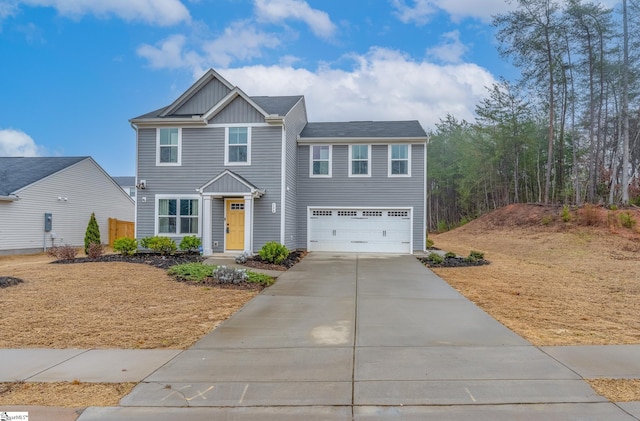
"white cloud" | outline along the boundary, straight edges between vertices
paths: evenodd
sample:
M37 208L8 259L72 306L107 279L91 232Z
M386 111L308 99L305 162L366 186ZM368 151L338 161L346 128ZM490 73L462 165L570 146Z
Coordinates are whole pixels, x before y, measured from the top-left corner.
M307 24L316 36L327 39L332 37L335 33L336 27L332 22L328 14L320 10L311 8L307 2L302 0L255 0L255 4L256 14L259 20L278 23L290 19L300 20Z
M424 61L420 62L412 60L400 52L381 48L373 48L366 55L352 56L356 66L350 70L336 69L326 66L313 71L279 66L250 66L232 69L220 69L221 75L250 95L305 95L310 121L388 120L419 120L426 129L433 128L439 120L449 113L461 119L473 120L475 105L486 95L486 88L496 81L488 71L474 64L464 63L442 66Z
M512 9L512 6L504 0L485 0L481 1L475 0L391 0L392 6L396 9L395 13L402 22L407 23L414 23L418 25L423 25L430 21L431 16L441 10L449 14L454 21L459 21L464 18L470 17L479 19L485 22L490 22L493 15L506 12ZM406 1L411 1L409 6Z
M456 30L441 35L441 44L426 50L428 56L435 58L435 59L445 63L461 63L464 55L468 51L468 47L460 41L460 32Z
M206 68L213 67L227 67L236 60L248 60L259 57L265 48L275 48L281 44L278 38L273 35L259 31L247 22L242 21L233 23L216 39L201 41L198 50L186 49L187 38L183 35L178 34L170 36L154 46L145 43L137 48L137 55L147 59L152 68L187 69L191 70L194 76L201 75Z
M0 156L15 156L30 157L39 156L44 152L44 148L38 146L32 138L22 131L11 129L0 129Z
M107 17L113 15L128 21L141 21L152 24L163 25L171 25L190 20L190 15L188 10L180 0L19 0L19 3L29 6L54 7L60 15L78 18L88 13L100 17ZM2 9L0 4L0 14Z
M15 0L6 0L4 1L0 0L0 22L5 18L15 15L15 14L17 10L17 4Z

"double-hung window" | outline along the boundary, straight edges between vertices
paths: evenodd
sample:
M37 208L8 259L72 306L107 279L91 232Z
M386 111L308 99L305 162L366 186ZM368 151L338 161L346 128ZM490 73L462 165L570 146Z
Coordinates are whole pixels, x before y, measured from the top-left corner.
M250 156L251 148L251 127L228 127L226 130L225 153L225 165L249 165L251 162Z
M159 235L165 234L184 235L193 235L199 233L199 199L195 198L158 198L157 215L157 230Z
M389 161L388 165L389 171L389 177L409 177L411 174L410 162L411 158L411 149L410 145L404 144L391 144L389 147Z
M181 128L159 128L157 131L157 165L181 165Z
M332 149L331 145L312 145L310 148L310 159L311 163L310 172L310 177L332 177L332 164L331 160L332 154Z
M351 145L349 151L350 168L349 175L351 177L366 177L371 175L370 154L370 145Z

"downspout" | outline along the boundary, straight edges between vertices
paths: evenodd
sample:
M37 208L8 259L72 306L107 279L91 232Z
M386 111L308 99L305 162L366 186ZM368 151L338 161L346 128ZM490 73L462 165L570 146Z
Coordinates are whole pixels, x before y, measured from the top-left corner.
M136 143L135 160L135 175L136 195L134 203L134 237L138 239L138 225L137 221L138 211L138 201L139 189L137 188L138 184L138 155L139 147L138 143L139 141L138 130L138 126L131 122L130 121L130 126L135 132Z
M285 122L283 118L282 123L282 137L281 168L281 196L280 211L281 215L280 220L280 243L284 245L286 242L286 214L285 216L286 208L286 202L287 172L286 174L287 166L287 156L286 131Z

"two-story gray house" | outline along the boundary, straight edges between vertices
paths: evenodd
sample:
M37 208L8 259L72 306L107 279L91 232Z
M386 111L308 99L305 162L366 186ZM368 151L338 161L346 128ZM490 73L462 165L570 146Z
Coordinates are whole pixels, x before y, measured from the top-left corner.
M304 96L249 96L212 70L210 70L170 105L132 119L137 136L137 157L136 234L138 238L159 235L173 237L178 243L186 234L201 237L205 255L226 252L258 251L267 241L277 241L292 249L302 248L312 251L405 253L426 249L426 133L418 121L308 122Z

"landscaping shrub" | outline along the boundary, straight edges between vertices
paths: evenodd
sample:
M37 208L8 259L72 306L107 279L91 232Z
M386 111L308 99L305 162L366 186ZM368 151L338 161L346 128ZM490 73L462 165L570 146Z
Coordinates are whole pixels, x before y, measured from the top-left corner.
M635 220L630 212L624 212L626 213L621 213L618 215L621 225L626 228L633 229L633 228L636 224L636 220Z
M271 241L273 242L268 242L263 246L259 252L261 259L266 262L271 263L280 264L287 258L289 254L289 250L284 245Z
M444 257L447 258L455 258L457 255L455 253L451 252L447 252Z
M153 237L148 237L141 240L141 244L146 248L150 249L155 252L159 253L163 255L171 254L177 250L177 246L174 240L168 237L164 236L155 236Z
M434 241L427 237L426 245L427 249L429 249L433 247L434 245Z
M181 241L179 246L180 250L195 252L199 250L199 248L202 244L200 238L199 238L194 235L192 236L185 236Z
M77 255L78 250L76 248L69 245L59 246L53 247L48 250L48 254L57 259L62 260L69 260L74 259Z
M254 283L265 286L269 286L273 284L275 280L271 277L265 274L260 273L251 271L247 271L247 281L251 283Z
M174 266L168 269L168 274L176 277L182 279L195 282L201 282L206 278L212 276L216 267L199 262L195 262L193 263L187 263Z
M138 244L137 240L130 238L126 237L122 237L115 240L113 246L113 250L123 255L132 255L136 253Z
M590 226L593 225L597 225L599 221L599 215L597 206L591 204L587 204L580 210L580 222L584 225Z
M469 255L469 256L464 259L468 262L473 263L484 259L484 254L483 252L475 251L472 250Z
M218 266L213 272L213 277L219 282L223 284L234 284L236 285L247 281L248 278L247 271L243 269L238 269L230 267L224 266Z
M544 225L549 225L552 221L553 223L553 218L550 216L544 216L543 218L542 216L541 223Z
M92 213L85 233L84 242L84 250L87 255L89 255L89 246L92 244L101 244L101 239L99 227L94 213Z
M95 259L103 255L104 253L105 247L103 244L97 243L90 243L88 249L86 252L87 257L92 258L90 259Z
M441 264L444 262L444 259L440 254L436 253L430 253L427 257L427 258L431 263L436 265Z
M244 251L243 253L235 258L235 262L239 264L245 264L251 256L251 255L248 251Z

